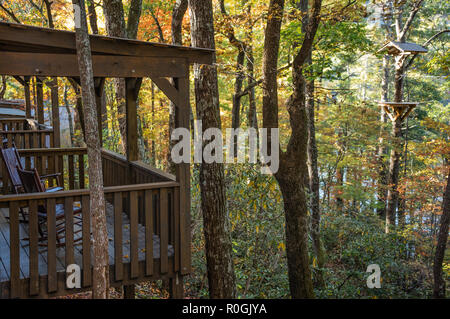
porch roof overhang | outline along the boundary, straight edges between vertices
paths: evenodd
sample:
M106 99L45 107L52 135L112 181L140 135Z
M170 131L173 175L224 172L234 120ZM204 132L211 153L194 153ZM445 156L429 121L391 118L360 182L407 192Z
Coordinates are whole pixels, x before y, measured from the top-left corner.
M214 60L214 49L209 49L172 45L120 38L95 35L90 35L94 75L96 77L186 77L186 70L181 65L197 63L202 64L212 64ZM38 27L6 22L0 22L0 74L15 76L60 76L75 77L79 75L76 52L75 32Z

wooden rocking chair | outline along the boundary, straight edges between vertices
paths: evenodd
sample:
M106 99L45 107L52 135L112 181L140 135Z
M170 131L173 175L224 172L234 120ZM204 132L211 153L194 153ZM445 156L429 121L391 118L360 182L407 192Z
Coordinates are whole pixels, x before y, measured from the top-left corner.
M17 167L17 171L23 185L25 193L48 192L53 192L61 190L63 189L60 187L56 187L49 189L45 189L44 184L42 183L36 168L30 171L21 169L22 168ZM65 246L63 240L65 236L65 209L63 204L55 204L56 228L56 238L58 247ZM47 232L44 231L47 220L47 208L43 205L38 205L38 228L41 236L40 240L44 242L47 238ZM80 226L82 222L81 211L82 213L80 202L75 202L73 206L74 225ZM80 229L75 231L74 235L81 231L81 226ZM78 242L82 238L77 238L74 242ZM45 244L41 244L41 246L45 246Z
M3 148L0 149L0 153L2 158L5 165L6 171L8 176L2 176L3 184L8 183L8 179L11 183L12 191L16 194L24 193L25 191L23 184L17 172L17 168L23 169L22 163L20 159L20 156L16 148L14 142L11 148L7 148L7 141L3 140ZM41 183L52 178L56 180L57 187L53 187L46 190L46 192L52 192L56 191L63 190L63 188L59 186L59 179L60 173L52 174L40 176ZM20 214L22 218L21 222L27 222L27 217L22 206L20 209Z
M24 187L20 178L17 171L17 168L24 169L17 150L13 142L13 147L7 148L3 147L1 150L1 155L3 160L5 164L7 173L12 185L13 191L17 194L24 192ZM56 180L57 187L48 188L44 191L48 192L52 192L57 191L64 189L60 186L60 173L56 173L54 174L50 174L39 176L41 183L45 182L47 180L52 179ZM7 182L3 176L3 183Z

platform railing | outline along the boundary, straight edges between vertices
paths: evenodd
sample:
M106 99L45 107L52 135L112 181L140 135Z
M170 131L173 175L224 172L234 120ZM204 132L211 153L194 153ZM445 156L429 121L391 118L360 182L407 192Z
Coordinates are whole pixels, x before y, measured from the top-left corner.
M64 270L69 264L78 264L82 270L82 288L89 289L92 285L92 257L91 234L92 230L89 189L64 191L53 193L40 193L0 196L0 206L9 207L10 243L9 269L10 273L10 298L38 296L42 297L69 293L65 285L67 275ZM114 252L110 258L110 281L113 286L130 284L147 279L158 278L165 275L170 276L179 270L180 246L180 225L179 184L175 182L163 182L134 185L107 187L104 190L110 211L113 216L113 223L108 226L110 253ZM21 253L24 241L20 234L21 227L28 227L28 254ZM46 275L40 275L39 262L43 247L45 249ZM56 216L59 209L63 209L65 214L63 228ZM129 227L123 228L123 210L129 212ZM22 215L20 209L25 210L29 220L26 226L19 222ZM44 224L47 238L43 241L39 231ZM81 207L81 214L74 217L74 207ZM43 222L38 215L44 208L46 212ZM144 224L138 225L139 214L144 216ZM154 238L159 239L159 246L154 246ZM57 270L63 259L64 269ZM65 236L58 241L62 231ZM124 249L130 254L125 255ZM145 239L141 240L144 233ZM124 232L128 234L128 239Z

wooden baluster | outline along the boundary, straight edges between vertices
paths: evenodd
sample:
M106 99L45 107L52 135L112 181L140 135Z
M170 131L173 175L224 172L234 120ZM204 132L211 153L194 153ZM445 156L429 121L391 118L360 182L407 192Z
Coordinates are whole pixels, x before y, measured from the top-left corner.
M11 287L10 291L11 295L11 298L16 298L20 297L20 250L19 227L19 211L17 202L11 201L9 204L9 212L10 234L10 283Z
M65 258L66 270L68 265L74 264L74 226L73 203L73 197L66 197L64 202L65 218Z
M56 251L57 245L56 240L56 219L55 210L56 202L54 198L49 198L51 199L47 199L46 205L47 217L47 233L48 237L47 242L47 252L48 274L48 291L49 293L57 291L57 284L56 261Z
M161 217L160 226L160 247L161 273L168 273L168 230L169 232L168 225L168 196L166 187L160 190L160 213Z
M75 189L75 178L74 161L74 157L73 155L69 155L68 158L69 177L69 189L71 190Z
M146 246L145 244L146 275L149 276L153 274L153 216L154 212L153 199L153 194L151 190L146 190L144 199L145 205L144 203L145 211L145 240Z
M131 274L131 279L137 278L139 274L138 253L138 207L137 192L133 190L130 194L130 212L129 210L130 218L130 240Z
M174 208L174 235L175 233L173 246L174 248L174 271L179 271L180 267L180 200L179 187L175 187L174 190L174 195L172 200L172 204Z
M30 285L30 295L37 295L39 292L39 281L38 248L39 235L38 230L39 229L38 222L38 206L36 200L30 200L29 203L29 221L28 225L29 229L29 263Z
M91 285L92 280L91 261L91 246L90 241L91 243L90 226L90 207L89 196L82 196L82 245L83 275L83 287L87 287Z
M118 192L114 194L114 241L115 271L115 280L120 282L123 278L123 259L122 236L122 192Z

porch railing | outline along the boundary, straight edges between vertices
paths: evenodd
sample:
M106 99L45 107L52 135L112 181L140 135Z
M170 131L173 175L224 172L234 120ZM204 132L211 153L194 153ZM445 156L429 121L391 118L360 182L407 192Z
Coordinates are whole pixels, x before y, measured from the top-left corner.
M91 212L89 206L89 190L72 190L53 193L42 193L0 196L0 205L9 206L10 240L10 297L47 296L65 290L66 267L71 264L78 264L82 269L82 288L89 288L92 284ZM112 286L130 284L146 278L159 277L165 274L170 275L179 270L178 262L180 255L179 223L180 219L179 194L179 184L175 182L156 183L110 187L104 189L108 204L107 210L111 216L109 223L110 279ZM46 210L45 224L48 238L45 244L46 274L42 275L39 258L42 258L42 243L39 239L38 212L43 206ZM29 230L28 253L23 253L23 239L20 234L19 209L25 207L28 213L29 219L27 226ZM56 213L58 204L63 207L65 214L65 222L64 247L58 247ZM78 202L81 206L81 224L74 218L73 205ZM123 210L129 212L129 227L123 228ZM144 223L139 226L138 217L141 213L144 217ZM80 231L77 240L77 226ZM160 242L155 246L155 240Z

